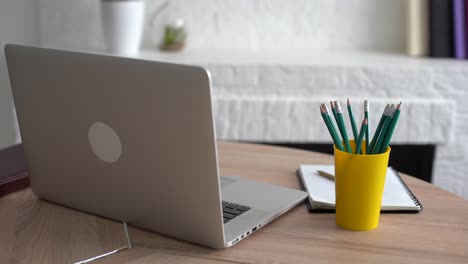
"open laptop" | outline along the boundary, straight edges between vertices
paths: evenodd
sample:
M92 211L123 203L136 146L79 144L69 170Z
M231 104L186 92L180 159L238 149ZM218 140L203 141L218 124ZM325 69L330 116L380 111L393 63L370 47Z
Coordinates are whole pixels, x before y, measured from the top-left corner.
M308 196L305 192L247 180L240 177L219 177L217 154L210 92L210 74L204 69L199 67L100 55L12 45L6 45L5 51L10 79L23 143L31 174L32 190L39 198L80 210L125 222L132 225L184 240L215 248L229 247L251 234L304 200Z

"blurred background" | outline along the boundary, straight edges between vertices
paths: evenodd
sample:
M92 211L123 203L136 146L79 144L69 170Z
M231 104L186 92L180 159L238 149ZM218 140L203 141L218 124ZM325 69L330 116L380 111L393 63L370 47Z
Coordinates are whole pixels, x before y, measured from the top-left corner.
M467 12L467 0L295 0L291 1L271 0L72 0L2 0L0 4L0 44L13 43L71 50L107 53L144 59L201 65L211 70L213 81L213 101L218 139L281 145L331 153L332 143L318 111L320 103L339 99L343 106L347 97L352 101L357 121L363 118L362 102L369 99L371 107L370 131L374 131L385 105L403 101L402 113L394 135L391 165L402 171L418 177L468 199L468 151L464 144L468 139L468 66L466 59ZM0 56L0 149L22 142L17 127L3 51Z

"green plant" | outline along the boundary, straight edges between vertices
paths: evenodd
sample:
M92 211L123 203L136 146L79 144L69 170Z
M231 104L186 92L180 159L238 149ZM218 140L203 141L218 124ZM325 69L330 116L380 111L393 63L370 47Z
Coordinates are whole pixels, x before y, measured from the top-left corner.
M184 46L187 35L184 27L177 26L171 25L166 25L165 27L163 39L161 46L162 49L179 49L183 47Z

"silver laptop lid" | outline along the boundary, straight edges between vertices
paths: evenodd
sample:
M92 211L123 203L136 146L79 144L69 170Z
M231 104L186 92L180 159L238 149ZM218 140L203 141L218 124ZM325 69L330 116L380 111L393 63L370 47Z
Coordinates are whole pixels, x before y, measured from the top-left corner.
M5 50L12 89L21 133L26 155L31 171L32 189L38 197L87 212L111 218L175 237L213 247L223 248L224 242L215 136L213 125L210 91L210 77L205 69L198 67L83 53L11 45L7 45Z

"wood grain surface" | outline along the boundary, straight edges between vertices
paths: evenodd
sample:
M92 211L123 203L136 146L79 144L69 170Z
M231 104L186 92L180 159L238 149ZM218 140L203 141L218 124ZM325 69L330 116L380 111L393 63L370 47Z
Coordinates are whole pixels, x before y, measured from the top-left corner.
M130 263L134 264L157 263L332 263L340 262L355 263L468 263L468 202L462 198L413 177L402 175L405 181L424 206L424 211L418 214L382 214L378 229L371 231L348 231L335 226L334 214L310 214L303 203L233 247L221 250L215 250L170 238L130 226L130 234L135 247L92 262L95 263ZM0 263L71 263L98 255L126 245L126 240L121 224L116 222L39 200L28 189L10 194L0 199ZM221 175L234 175L293 188L299 188L295 171L300 164L333 164L333 157L325 154L268 146L227 142L218 142Z

